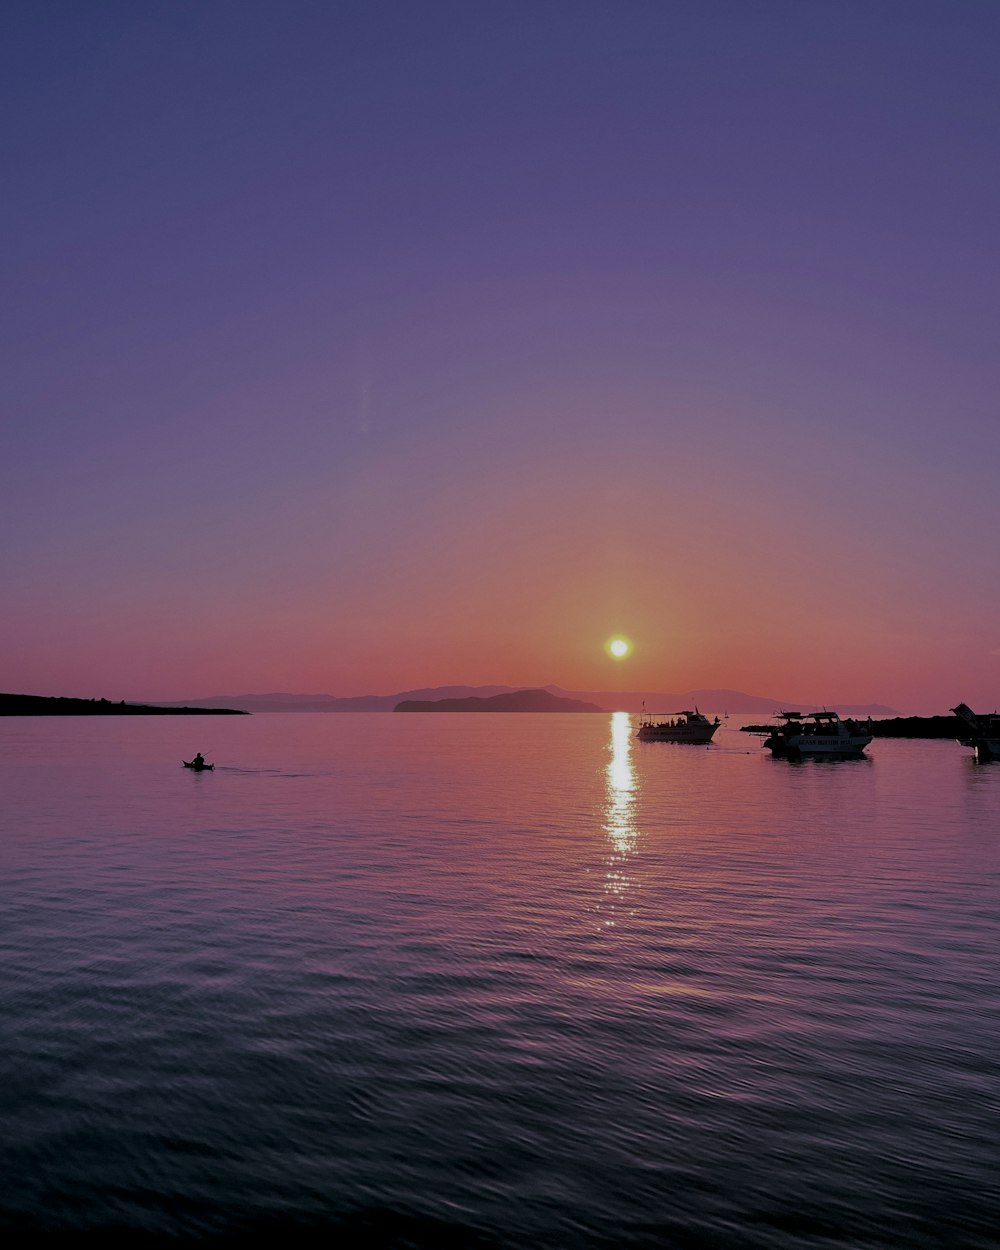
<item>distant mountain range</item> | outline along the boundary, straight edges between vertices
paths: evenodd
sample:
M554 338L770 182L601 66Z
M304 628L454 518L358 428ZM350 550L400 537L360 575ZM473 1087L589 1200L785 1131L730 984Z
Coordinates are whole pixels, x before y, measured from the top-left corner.
M339 697L327 694L274 693L212 696L192 701L186 700L181 703L162 702L159 706L182 706L195 701L199 707L234 707L253 712L354 712L391 711L403 700L436 700L444 698L489 697L498 694L512 693L519 688L511 686L492 685L479 687L461 686L448 686L410 690L388 695L372 695L348 697Z
M395 712L526 712L537 713L560 712L605 712L606 710L593 703L558 696L545 689L528 689L489 697L448 698L435 700L405 700L396 705Z
M825 706L846 716L879 717L899 715L897 709L882 704L808 704L756 695L729 689L700 689L678 693L647 691L569 691L555 685L542 688L552 695L595 705L600 710L670 712L695 707L715 713L769 714L777 710L812 711ZM446 699L486 699L523 692L523 688L506 685L445 686L404 691L388 695L369 695L343 698L327 694L268 693L262 694L224 695L156 704L162 707L198 706L204 708L234 708L254 712L349 712L392 711L402 702L436 702Z
M754 712L772 713L777 710L810 711L826 708L837 711L842 715L872 717L898 714L896 709L882 704L803 703L754 695L731 689L704 688L680 693L648 692L565 691L551 684L545 688L558 695L570 695L575 698L598 703L607 710L669 712L697 707L703 711L744 714Z

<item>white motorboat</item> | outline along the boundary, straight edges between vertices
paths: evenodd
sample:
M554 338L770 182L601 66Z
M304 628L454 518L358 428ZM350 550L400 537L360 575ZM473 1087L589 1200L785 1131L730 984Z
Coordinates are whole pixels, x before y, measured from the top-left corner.
M824 710L810 713L794 712L777 712L778 723L762 731L768 735L762 745L771 750L774 756L796 759L806 757L842 759L860 758L873 737L871 721L864 723L849 719L842 720L836 712Z
M718 717L711 721L696 708L673 713L643 713L636 736L643 741L657 741L703 745L710 743L721 722Z
M974 749L978 760L982 761L1000 759L1000 715L996 712L988 714L976 714L963 702L950 710L968 726L968 733L958 739L961 743Z

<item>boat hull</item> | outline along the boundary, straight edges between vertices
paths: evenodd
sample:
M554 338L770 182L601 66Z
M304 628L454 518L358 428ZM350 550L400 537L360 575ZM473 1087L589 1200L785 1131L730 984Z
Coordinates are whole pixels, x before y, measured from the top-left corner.
M1000 715L996 711L986 714L977 714L966 704L960 703L950 710L965 723L965 730L958 739L962 745L972 747L978 761L983 762L1000 759Z
M792 759L812 758L821 759L855 759L863 757L865 749L873 739L870 722L866 728L854 720L841 720L836 712L824 710L805 715L797 712L779 712L781 721L767 736L762 745L777 757Z
M833 740L829 742L815 741L802 742L797 740L768 739L762 744L765 748L770 749L775 757L792 759L809 758L848 759L863 758L865 749L872 739L865 737L849 741Z
M693 745L709 745L721 722L717 718L710 720L696 708L667 714L643 713L636 735L640 741L653 742L666 742Z
M711 743L718 726L711 725L706 728L700 728L689 731L674 729L658 730L654 727L641 727L637 733L637 737L642 741L668 742L695 745L706 745Z

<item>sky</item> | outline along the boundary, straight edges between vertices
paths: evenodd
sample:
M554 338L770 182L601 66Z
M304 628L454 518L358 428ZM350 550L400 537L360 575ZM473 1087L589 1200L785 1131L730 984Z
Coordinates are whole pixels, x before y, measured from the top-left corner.
M0 690L162 701L229 692L386 693L444 683L672 691L724 687L802 702L878 702L921 714L1000 702L1000 551L997 502L1000 293L1000 6L986 0L655 0L412 0L11 2L0 52L3 421L0 425ZM604 644L620 634L633 648L618 662Z

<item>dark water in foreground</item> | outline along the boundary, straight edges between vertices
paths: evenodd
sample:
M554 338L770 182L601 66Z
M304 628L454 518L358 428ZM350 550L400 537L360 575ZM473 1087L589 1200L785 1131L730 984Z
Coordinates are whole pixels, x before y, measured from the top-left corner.
M634 742L625 717L387 714L155 720L19 719L0 722L0 1228L123 1239L238 1240L251 1230L281 1241L383 1247L995 1247L1000 1237L1000 765L978 766L957 743L875 741L868 761L795 765L770 759L752 738L725 731L711 750ZM179 766L199 747L220 767L196 776Z

